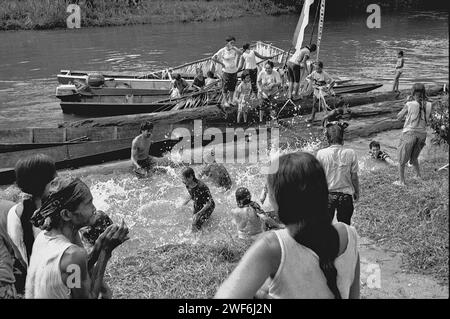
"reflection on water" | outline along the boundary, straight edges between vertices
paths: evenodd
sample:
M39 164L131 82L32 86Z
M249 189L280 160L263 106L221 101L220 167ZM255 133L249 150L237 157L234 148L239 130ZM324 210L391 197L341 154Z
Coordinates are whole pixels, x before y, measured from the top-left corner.
M230 21L185 24L149 25L103 28L85 28L74 30L0 32L0 128L28 125L39 126L53 126L63 120L72 120L77 117L63 115L55 97L56 75L60 69L131 71L142 73L195 60L210 55L223 45L225 36L231 34L236 35L239 46L246 42L260 40L269 42L288 50L298 16L282 16L278 17L262 17L237 19ZM448 19L446 13L418 11L395 14L383 14L381 29L367 29L366 24L367 14L343 19L326 19L323 33L320 58L330 74L362 81L377 81L387 84L381 89L390 89L397 50L405 50L405 66L400 88L409 87L412 82L419 81L427 83L448 81ZM309 25L305 34L305 40L309 41L311 33Z

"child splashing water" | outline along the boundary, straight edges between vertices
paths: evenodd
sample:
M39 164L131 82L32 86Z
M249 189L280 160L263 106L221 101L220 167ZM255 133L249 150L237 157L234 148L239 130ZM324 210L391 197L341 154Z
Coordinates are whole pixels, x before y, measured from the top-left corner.
M259 204L251 200L251 194L249 190L243 186L237 189L235 194L238 207L232 210L233 220L237 227L239 239L256 239L264 230L266 222L273 227L278 228L279 226L276 222L269 217L265 215Z
M286 225L285 229L269 232L256 241L245 254L238 265L225 282L221 285L216 294L215 298L252 298L256 295L271 298L359 298L359 255L357 245L357 233L353 227L341 223L333 224L327 208L328 196L327 182L323 168L314 156L303 152L282 155L274 164L279 168L271 170L267 180L269 199L278 212L281 221Z

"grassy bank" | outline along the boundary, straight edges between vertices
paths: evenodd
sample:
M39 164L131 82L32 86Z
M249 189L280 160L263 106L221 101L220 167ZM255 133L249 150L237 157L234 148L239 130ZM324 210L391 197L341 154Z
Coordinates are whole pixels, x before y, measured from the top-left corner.
M403 264L408 272L427 274L432 275L443 283L448 283L448 171L435 172L435 169L444 165L446 160L436 160L423 163L423 175L426 181L411 180L411 167L407 171L408 187L404 189L396 187L391 183L397 178L396 168L392 167L383 171L371 172L361 175L362 197L357 204L353 220L360 236L365 236L377 241L382 247L399 250L404 254ZM189 244L171 245L149 250L142 250L130 257L118 257L108 267L108 281L113 289L115 298L209 298L214 295L218 287L235 267L248 246L238 240L216 244Z
M135 24L155 24L175 22L211 21L245 16L266 15L277 15L292 12L296 9L282 3L269 0L229 0L225 1L215 0L186 0L140 0L138 5L129 5L127 1L101 0L94 0L95 6L87 5L85 1L79 1L81 12L81 27L126 25ZM29 0L0 0L0 30L20 30L66 28L66 20L69 15L66 11L68 1L62 0L43 0L39 1Z
M392 184L398 177L396 168L392 167L384 171L370 172L361 179L361 185L362 193L361 200L356 206L356 212L354 220L358 231L361 236L366 236L380 244L404 252L403 265L408 271L432 275L441 282L448 283L449 241L448 197L449 193L448 184L448 170L437 172L436 169L449 162L442 160L431 160L422 164L424 181L420 181L412 178L413 174L412 168L408 168L406 174L408 188L400 188Z

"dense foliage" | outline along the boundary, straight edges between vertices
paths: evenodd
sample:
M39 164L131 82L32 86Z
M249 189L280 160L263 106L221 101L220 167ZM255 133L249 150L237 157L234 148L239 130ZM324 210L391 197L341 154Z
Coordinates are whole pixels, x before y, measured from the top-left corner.
M445 95L441 100L434 104L430 124L431 128L434 130L435 136L434 142L439 144L444 143L448 143L449 119L449 112L448 95Z

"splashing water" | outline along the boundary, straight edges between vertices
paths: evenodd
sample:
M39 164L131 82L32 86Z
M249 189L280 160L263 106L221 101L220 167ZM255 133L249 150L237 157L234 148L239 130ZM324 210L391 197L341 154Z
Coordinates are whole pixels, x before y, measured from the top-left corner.
M273 148L265 150L257 163L224 163L233 181L233 186L231 190L227 191L212 185L209 181L205 180L210 189L214 199L216 207L210 219L199 233L191 233L192 211L192 201L185 206L180 206L188 197L188 193L180 178L181 168L165 167L167 173L156 173L147 178L138 178L126 172L118 172L109 175L93 174L82 178L90 186L97 209L105 211L116 223L124 219L130 229L131 240L120 248L125 254L141 247L156 247L167 244L186 243L212 243L225 240L237 240L237 233L231 217L231 210L236 207L234 191L239 187L246 187L250 190L253 200L258 201L265 182L264 168L275 158L283 154L299 151L314 153L323 146L323 138L312 136L309 140L289 145L283 149ZM382 169L385 164L374 164L367 154L367 140L358 143L348 143L347 146L355 149L358 155L361 174L378 169ZM192 165L197 176L204 165ZM170 159L181 161L180 154L169 154ZM271 210L267 199L263 209Z

